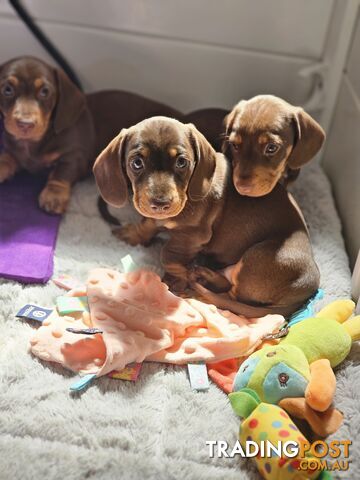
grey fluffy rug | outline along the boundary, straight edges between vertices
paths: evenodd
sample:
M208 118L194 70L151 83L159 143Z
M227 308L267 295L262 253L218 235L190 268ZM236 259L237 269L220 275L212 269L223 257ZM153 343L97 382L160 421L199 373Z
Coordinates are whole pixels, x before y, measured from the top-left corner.
M24 304L30 302L51 307L60 290L51 283L45 286L25 286L7 281L0 282L0 479L29 479L66 480L92 479L226 479L231 480L259 478L251 463L240 458L209 458L206 440L226 440L232 445L236 440L239 424L224 394L213 384L207 393L195 393L190 390L185 368L147 363L142 370L140 380L135 384L104 378L99 380L82 395L71 396L68 389L77 377L59 367L51 367L27 354L28 341L33 327L14 318L15 311ZM93 181L89 180L76 187L69 212L62 223L56 251L56 273L68 273L85 280L88 270L96 266L120 267L120 257L129 252L139 264L158 268L158 246L147 249L129 247L112 238L109 228L99 217L95 204L96 190ZM335 210L328 181L319 166L313 165L303 171L293 191L304 212L309 225L314 250L322 275L322 286L326 292L324 303L336 298L350 296L350 275L338 217ZM337 371L336 405L345 413L345 423L334 437L353 440L351 470L342 478L360 478L360 463L355 452L360 451L360 346L355 346L349 358ZM124 221L135 214L125 209L120 214Z

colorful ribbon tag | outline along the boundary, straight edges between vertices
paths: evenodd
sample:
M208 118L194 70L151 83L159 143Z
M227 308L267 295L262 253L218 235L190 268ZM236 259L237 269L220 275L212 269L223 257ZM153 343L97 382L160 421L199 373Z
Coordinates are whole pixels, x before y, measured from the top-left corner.
M75 297L65 296L57 297L56 302L57 309L60 315L66 315L73 312L82 312L89 311L88 300L86 296Z
M324 292L322 289L318 289L317 291L308 301L304 306L304 307L299 310L292 315L289 319L288 327L289 326L290 327L295 324L307 318L310 318L314 316L314 305L316 301L321 300L324 296Z
M21 318L25 318L30 320L34 320L40 323L42 323L45 319L49 317L53 311L53 309L50 309L31 304L27 304L24 306L17 312L16 317Z
M62 274L52 280L53 283L57 285L57 286L66 290L71 290L76 288L80 286L81 282L70 276L66 274Z
M133 260L131 256L129 254L124 257L121 260L123 267L124 272L127 273L128 273L137 269L138 268L136 264Z
M142 363L132 363L127 365L124 369L120 370L115 370L109 373L108 376L115 379L119 379L123 380L134 381L134 382L138 379L142 365Z
M89 386L92 381L96 378L96 374L87 374L80 378L80 380L79 380L70 386L70 390L73 391L79 391L83 390Z
M205 363L196 363L187 365L188 369L191 388L198 391L205 390L209 389L209 382L206 365Z

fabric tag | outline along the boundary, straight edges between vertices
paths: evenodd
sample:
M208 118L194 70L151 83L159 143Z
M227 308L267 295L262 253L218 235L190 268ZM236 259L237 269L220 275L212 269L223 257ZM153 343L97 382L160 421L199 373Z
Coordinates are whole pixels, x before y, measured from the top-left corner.
M20 318L24 318L37 321L37 322L42 323L45 319L49 317L53 311L53 309L50 309L31 304L27 304L24 306L17 312L16 317Z
M87 374L80 378L80 380L79 380L70 386L70 390L73 391L80 391L84 389L88 386L89 386L91 382L95 379L96 375L97 374Z
M207 370L205 363L196 363L187 365L188 369L191 388L194 390L207 390L209 387L209 382Z
M108 376L115 379L119 379L123 380L134 381L134 382L138 379L142 365L142 363L132 363L127 365L124 369L120 370L115 370L109 373Z
M80 286L81 284L82 283L69 275L65 274L63 274L51 280L53 281L52 282L61 288L62 288L66 290L71 290L76 288Z
M61 296L56 298L56 303L57 309L60 315L64 315L68 314L72 312L82 312L89 311L88 300L86 296L73 297L67 296Z
M69 327L65 330L71 333L78 334L83 334L92 335L100 333L100 334L104 332L103 331L97 328L86 328L82 329L78 328Z
M124 256L121 260L125 274L126 273L136 270L138 268L136 264L133 260L131 256L131 255L127 254L129 255Z

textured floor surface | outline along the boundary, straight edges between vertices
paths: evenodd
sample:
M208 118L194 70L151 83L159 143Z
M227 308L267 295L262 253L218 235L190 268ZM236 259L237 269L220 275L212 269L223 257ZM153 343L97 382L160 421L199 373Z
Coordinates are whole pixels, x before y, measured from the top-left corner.
M136 384L103 378L99 380L81 396L71 396L68 389L76 377L62 369L42 363L27 353L28 340L33 327L14 318L14 314L23 304L31 302L51 307L60 290L53 285L24 287L19 284L0 280L0 479L44 479L50 480L109 479L177 479L200 480L225 479L259 479L252 464L240 458L209 458L206 440L225 440L234 445L239 426L225 395L213 384L207 393L192 393L184 368L153 364L145 365ZM158 246L147 249L128 247L113 238L107 225L99 218L95 204L96 192L93 182L89 180L76 187L69 212L62 223L56 251L55 273L68 273L85 280L88 270L96 266L120 267L120 258L129 252L139 264L158 268ZM333 299L350 295L350 276L339 223L327 179L317 166L311 166L302 173L293 191L307 219L316 258L320 268L326 296L318 307ZM353 440L351 469L340 478L360 478L360 461L356 453L360 451L360 345L354 347L347 361L337 369L337 385L336 404L345 414L345 423L333 438ZM123 220L131 218L134 213L125 209L120 213Z

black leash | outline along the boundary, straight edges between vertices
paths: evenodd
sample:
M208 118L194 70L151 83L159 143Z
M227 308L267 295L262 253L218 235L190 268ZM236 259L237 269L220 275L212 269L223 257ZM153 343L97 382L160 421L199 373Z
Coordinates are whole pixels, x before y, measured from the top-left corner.
M83 91L82 85L77 75L73 69L58 49L45 34L35 23L25 8L22 6L20 1L16 0L9 0L9 2L20 18L27 27L36 38L39 42L49 54L64 71L74 84L76 84L81 91Z

